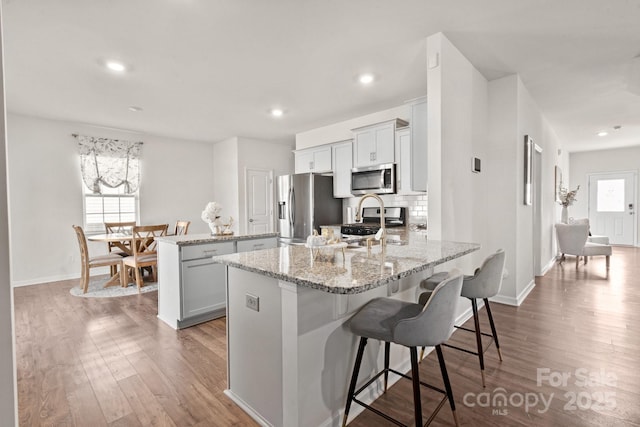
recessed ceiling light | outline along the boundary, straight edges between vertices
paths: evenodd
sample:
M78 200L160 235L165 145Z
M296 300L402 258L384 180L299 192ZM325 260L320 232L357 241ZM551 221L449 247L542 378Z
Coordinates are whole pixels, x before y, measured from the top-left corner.
M597 133L598 136L603 137L608 135L608 132L604 131L601 131Z
M107 61L105 65L106 65L106 67L112 71L119 72L123 72L127 69L123 63L116 61Z
M273 108L272 110L271 108L270 114L274 117L282 117L284 113L282 109L277 108Z
M138 106L129 106L128 109L133 112L139 112L143 110L143 108Z
M374 80L375 79L373 74L369 73L366 73L359 76L359 82L365 85L371 84Z

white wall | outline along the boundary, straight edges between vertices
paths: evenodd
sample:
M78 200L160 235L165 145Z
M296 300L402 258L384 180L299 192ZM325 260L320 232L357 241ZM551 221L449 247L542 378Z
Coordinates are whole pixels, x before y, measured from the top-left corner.
M237 233L247 233L246 223L247 219L246 212L246 190L245 185L247 169L257 169L273 171L274 176L293 173L293 143L275 143L240 137L239 136L214 144L214 162L215 176L214 199L222 204L223 209L221 215L225 217L231 215L235 221L233 229Z
M214 179L214 187L212 199L209 201L217 201L221 206L221 216L225 217L229 216L233 217L235 222L232 228L236 234L239 229L239 192L237 174L238 176L238 138L234 137L214 144L214 155L213 159Z
M7 164L7 145L5 103L3 55L0 50L0 185L0 426L16 426L18 421L17 410L17 389L15 372L14 353L15 344L14 335L14 323L13 292L11 287L10 268L9 219L7 203L8 199ZM0 23L0 46L2 46L2 29Z
M570 171L568 175L568 182L565 186L569 185L572 190L578 185L580 185L580 189L577 196L577 200L569 209L569 216L576 218L584 218L588 217L588 175L592 173L614 172L625 171L633 171L637 172L640 165L640 146L633 147L604 150L571 153L569 156ZM639 183L636 181L636 195L640 193ZM640 222L636 226L636 230L640 230ZM636 215L636 220L640 221L640 215Z
M353 138L352 129L399 118L410 122L411 111L410 104L406 104L386 110L381 111L318 128L296 134L296 149L302 149L320 145L351 139Z
M429 169L429 235L434 238L478 242L483 248L472 257L465 257L455 264L469 273L489 254L500 248L505 249L507 274L497 301L519 305L534 285L533 256L533 208L523 204L524 136L529 135L542 149L540 173L541 207L542 211L540 253L543 264L551 262L555 253L553 227L556 215L554 184L554 166L564 160L558 156L559 141L517 75L488 82L442 33L427 38L427 53L430 63L438 65L427 70L429 109L428 131L429 147L428 165ZM470 172L470 161L473 156L482 159L482 171L479 175Z
M246 233L247 232L246 191L246 169L256 169L269 170L273 172L273 177L280 175L291 174L294 170L293 143L289 144L273 143L245 138L239 138L238 189L239 187L239 196L238 201L239 207L240 233ZM272 192L274 199L274 216L275 214L275 178L272 187ZM274 218L272 231L276 231Z
M140 140L144 142L141 158L140 224L167 223L172 227L178 219L191 220L190 233L204 232L209 229L200 219L200 214L206 203L213 196L212 143L181 141L149 135L119 132L82 124L50 120L10 114L8 118L9 204L11 227L12 282L15 286L80 277L79 249L71 224L83 224L83 202L77 142L72 133L129 140ZM92 255L106 251L106 245L92 241L88 249Z
M427 56L432 63L437 56L437 66L427 70L428 114L428 139L429 143L428 162L428 233L431 238L446 240L476 242L482 245L481 250L459 260L455 264L469 274L489 254L496 249L487 245L487 177L492 163L487 159L488 107L488 82L442 33L427 38ZM483 172L479 174L471 173L471 158L474 156L484 159Z

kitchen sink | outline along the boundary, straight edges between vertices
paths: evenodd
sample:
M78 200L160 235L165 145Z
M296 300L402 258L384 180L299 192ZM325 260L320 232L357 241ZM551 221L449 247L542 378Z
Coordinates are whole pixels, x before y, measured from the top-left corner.
M408 244L408 242L399 238L400 236L391 235L387 235L387 239L386 241L387 245L392 245L399 246ZM364 238L348 242L348 247L354 248L357 247L367 247L367 239L365 236ZM380 241L373 238L371 238L372 242L372 246L380 246Z

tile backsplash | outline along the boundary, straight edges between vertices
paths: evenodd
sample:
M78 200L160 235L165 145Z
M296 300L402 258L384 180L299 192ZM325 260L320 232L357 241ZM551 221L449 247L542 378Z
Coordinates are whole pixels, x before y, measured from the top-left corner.
M428 197L426 193L415 195L381 195L382 200L384 201L385 207L407 207L408 224L427 224L427 215ZM360 199L359 197L343 198L343 214L344 222L348 222L347 211L347 207L351 207L354 212ZM363 204L364 207L375 207L379 205L375 199L366 199Z

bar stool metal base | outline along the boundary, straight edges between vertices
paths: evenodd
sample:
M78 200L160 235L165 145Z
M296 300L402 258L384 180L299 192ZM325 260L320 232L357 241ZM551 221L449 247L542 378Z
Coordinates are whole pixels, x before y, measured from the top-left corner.
M485 306L489 320L492 334L485 333L480 330L479 319L479 314L476 299L470 298L472 305L474 323L475 329L471 329L460 326L455 326L455 328L476 334L477 348L476 352L471 350L446 343L441 344L444 346L468 353L473 355L478 356L481 369L482 386L486 388L484 362L484 354L491 345L493 343L495 343L500 362L504 361L503 360L499 344L497 333L493 319L489 303L488 298L484 298ZM491 339L487 345L483 347L481 336L485 336ZM422 347L420 355L420 362L423 358L424 354L424 347Z
M449 400L454 420L456 426L460 425L459 424L455 409L455 405L443 355L440 346L436 346L442 375L446 391L422 381L419 378L419 368L416 347L409 347L411 357L412 373L411 377L405 374L389 368L389 342L385 342L385 366L383 370L377 373L359 389L355 390L358 375L360 368L365 346L367 342L367 338L361 337L348 394L342 426L346 426L349 410L352 402L354 402L391 422L396 425L404 427L408 426L393 418L387 414L359 400L357 396L380 377L384 375L384 391L386 394L387 388L387 381L389 372L410 380L413 382L415 421L416 426L422 426L422 413L420 391L420 385L443 394L443 398L438 403L435 409L424 425L425 426L429 425L434 419L447 400Z

